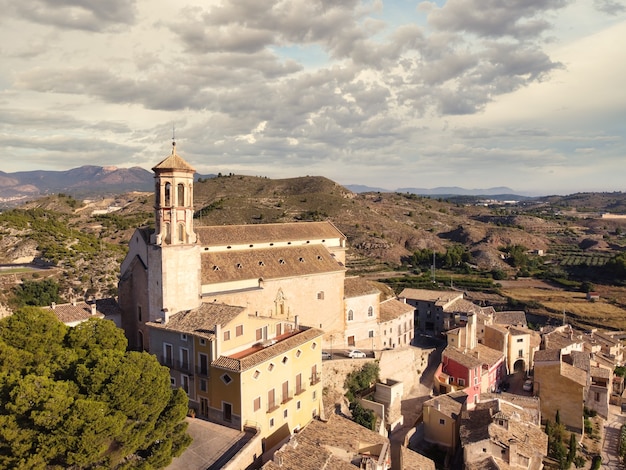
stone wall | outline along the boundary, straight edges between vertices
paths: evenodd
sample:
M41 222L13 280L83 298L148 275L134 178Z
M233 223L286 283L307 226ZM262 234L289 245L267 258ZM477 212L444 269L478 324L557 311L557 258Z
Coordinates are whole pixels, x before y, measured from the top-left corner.
M407 396L418 385L422 373L427 367L430 354L435 350L433 348L423 349L411 346L383 351L377 356L380 368L380 379L384 382L389 379L403 383L403 396ZM324 361L322 378L324 388L343 390L343 385L347 374L362 367L366 362L370 362L374 359L369 358L365 359L336 359Z
M433 352L433 348L425 349L410 346L393 350L386 350L381 353L379 362L380 368L380 378L383 382L388 379L403 382L403 392L404 396L409 395L414 388L418 386L421 375L428 365L429 355Z

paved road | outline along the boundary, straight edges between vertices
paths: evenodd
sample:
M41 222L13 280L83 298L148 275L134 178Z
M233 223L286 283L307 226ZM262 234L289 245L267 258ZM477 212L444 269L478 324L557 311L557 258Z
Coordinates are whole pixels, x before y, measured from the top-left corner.
M618 458L617 452L621 427L626 421L626 417L622 416L619 406L610 405L609 414L608 418L605 423L601 453L602 459L601 470L614 470L624 468Z

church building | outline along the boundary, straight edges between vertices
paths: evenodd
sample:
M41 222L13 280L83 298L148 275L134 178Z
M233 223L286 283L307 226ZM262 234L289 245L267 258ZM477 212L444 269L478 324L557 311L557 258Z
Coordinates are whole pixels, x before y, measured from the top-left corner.
M131 349L144 350L157 355L161 364L169 367L172 386L180 386L188 393L191 408L200 416L237 429L255 427L264 439L265 450L272 449L320 413L322 390L321 386L322 348L369 348L375 350L411 344L413 307L394 299L381 302L381 293L363 280L346 277L346 237L330 221L216 226L195 226L193 198L194 169L178 155L175 144L170 154L153 168L155 183L155 228L137 228L130 241L128 253L121 266L118 294L123 326Z

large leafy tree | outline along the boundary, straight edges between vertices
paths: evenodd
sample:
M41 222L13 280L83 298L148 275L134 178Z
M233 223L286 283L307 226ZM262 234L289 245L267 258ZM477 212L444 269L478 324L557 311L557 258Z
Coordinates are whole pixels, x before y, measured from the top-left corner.
M108 320L92 319L73 328L66 327L50 312L33 307L26 307L0 321L0 468L31 469L45 468L106 469L136 468L147 469L164 467L190 443L184 419L187 409L187 397L183 389L171 390L168 370L161 366L154 357L146 353L127 352L125 335Z

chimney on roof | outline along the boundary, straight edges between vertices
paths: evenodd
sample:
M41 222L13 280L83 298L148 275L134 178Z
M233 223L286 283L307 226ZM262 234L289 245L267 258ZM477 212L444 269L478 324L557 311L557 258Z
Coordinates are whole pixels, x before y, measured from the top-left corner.
M441 407L440 408L440 403L437 399L435 402L435 406L436 410L438 410L439 411Z
M221 353L221 326L217 323L214 328L215 336L214 344L215 346L215 357L212 359L214 360L220 357Z
M54 302L51 303L51 308L54 310L56 307L56 303Z
M95 300L91 305L91 315L95 315L97 312L97 308Z
M294 317L294 329L297 330L299 329L299 317L300 316L296 315Z
M162 310L163 318L163 324L167 324L169 320L170 314L168 309L164 307Z
M77 304L76 299L74 298L71 303L73 305L71 306L76 306Z

